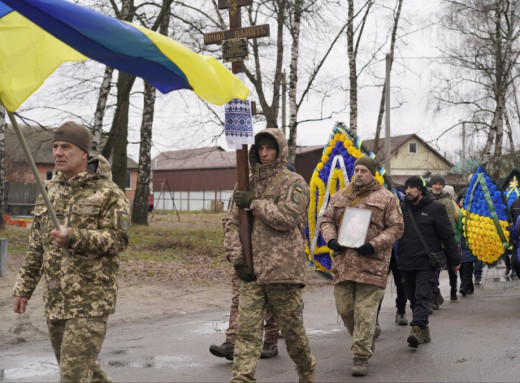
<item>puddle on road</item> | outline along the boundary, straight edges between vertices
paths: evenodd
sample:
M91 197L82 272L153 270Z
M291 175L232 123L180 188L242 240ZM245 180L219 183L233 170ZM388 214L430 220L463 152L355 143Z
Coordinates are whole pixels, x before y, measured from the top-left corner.
M45 358L31 358L31 360L23 363L24 367L19 367L3 369L0 369L0 381L10 381L22 379L26 378L39 377L50 375L59 374L59 369L55 359L50 360Z
M195 329L191 330L191 333L193 333L201 335L211 335L217 333L224 333L227 328L228 328L229 322L228 320L224 320L220 321L213 321L203 322L201 326Z
M0 382L7 381L14 381L22 379L33 378L37 381L37 378L50 375L59 375L59 368L55 361L43 358L33 359L29 362L26 362L23 367L0 369ZM113 360L108 362L108 365L115 368L148 368L163 369L181 367L201 367L203 364L196 363L188 357L182 357L170 355L158 355L151 357L147 357L143 360L130 362Z
M170 355L158 355L151 357L147 357L143 360L139 361L109 361L108 364L113 367L118 368L153 368L158 369L173 368L181 366L184 368L187 367L199 367L203 365L199 363L196 363L188 357L182 357Z
M312 329L307 328L306 331L308 335L314 335L319 334L317 335L327 334L331 334L333 333L342 331L342 329L340 328L335 328L330 330Z

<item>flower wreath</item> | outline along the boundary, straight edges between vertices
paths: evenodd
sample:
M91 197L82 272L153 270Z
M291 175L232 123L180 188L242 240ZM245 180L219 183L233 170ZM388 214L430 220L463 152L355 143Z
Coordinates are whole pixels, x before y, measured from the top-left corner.
M510 208L513 202L520 197L520 191L518 187L519 185L520 173L519 169L513 168L510 173L504 180L501 186L501 190L503 190L504 198L506 202L508 208Z
M501 193L491 179L480 166L474 174L469 184L462 210L462 231L470 249L475 256L480 260L488 264L493 265L509 246L509 233L506 229L508 225L507 209Z
M325 242L319 229L322 215L332 195L349 184L352 179L354 171L354 164L357 158L364 156L375 158L373 153L367 151L359 137L352 135L343 123L336 123L328 142L323 149L321 160L317 165L310 180L310 198L308 214L308 222L305 234L307 239L306 252L310 265L313 269L323 273L327 276L331 276L331 251ZM385 169L379 165L375 177L380 184L387 186L391 182L385 182Z

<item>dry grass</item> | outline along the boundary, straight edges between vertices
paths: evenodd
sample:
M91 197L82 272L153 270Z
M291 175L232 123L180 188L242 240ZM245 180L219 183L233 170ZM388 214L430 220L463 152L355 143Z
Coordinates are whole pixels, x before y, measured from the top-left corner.
M133 225L130 234L130 242L126 251L121 254L121 283L152 282L173 283L186 281L199 282L230 282L232 269L224 254L223 241L223 234L221 223L224 213L199 213L181 212L178 217L175 213L155 213L148 226ZM23 261L29 238L30 230L17 227L7 226L0 236L8 239L8 269L17 270Z

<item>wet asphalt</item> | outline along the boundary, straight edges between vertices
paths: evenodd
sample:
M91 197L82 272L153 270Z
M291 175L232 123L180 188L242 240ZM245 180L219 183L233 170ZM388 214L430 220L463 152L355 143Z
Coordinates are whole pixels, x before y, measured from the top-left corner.
M316 382L520 382L520 280L505 280L503 269L484 269L484 284L476 287L474 294L459 298L455 304L449 301L449 287L446 271L441 274L441 290L446 300L430 318L432 342L415 349L408 348L406 340L411 327L395 325L395 290L390 278L380 315L381 335L376 344L375 355L369 360L369 374L364 377L351 377L352 357L350 349L351 339L336 313L331 286L307 289L304 294L305 305L304 318L312 349L317 361ZM229 313L225 310L210 310L197 313L173 316L153 321L110 326L100 357L101 364L115 382L226 382L230 380L232 363L211 355L208 350L210 345L223 343ZM59 380L58 368L48 340L0 347L0 382L55 382ZM282 339L279 343L279 355L271 359L260 359L256 372L258 382L297 382L297 376ZM411 319L409 308L406 316Z

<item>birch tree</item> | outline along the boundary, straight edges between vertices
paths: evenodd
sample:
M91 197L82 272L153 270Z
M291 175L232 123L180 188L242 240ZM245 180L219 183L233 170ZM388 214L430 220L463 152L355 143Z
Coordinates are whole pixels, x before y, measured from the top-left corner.
M150 193L151 159L152 135L152 129L155 109L156 93L155 88L145 81L144 93L143 97L144 101L140 134L139 162L138 167L138 178L132 213L132 222L136 224L141 224L148 225L148 197ZM168 35L169 17L171 1L165 0L160 13L157 19L159 26L159 34Z
M393 26L391 35L390 40L390 48L389 52L390 58L390 64L389 73L386 74L387 76L391 76L391 71L394 57L395 53L395 47L399 22L402 8L403 0L397 0L395 9L393 13ZM378 117L376 125L376 132L373 145L372 152L377 153L382 126L383 117L385 112L385 106L386 88L387 87L383 86L381 96ZM390 110L386 110L387 114ZM389 160L385 158L385 161Z
M99 95L98 99L94 118L94 122L92 130L92 137L91 154L98 154L100 148L102 132L103 120L105 115L107 100L110 93L111 87L111 82L114 70L113 68L106 66L102 82L99 91Z

